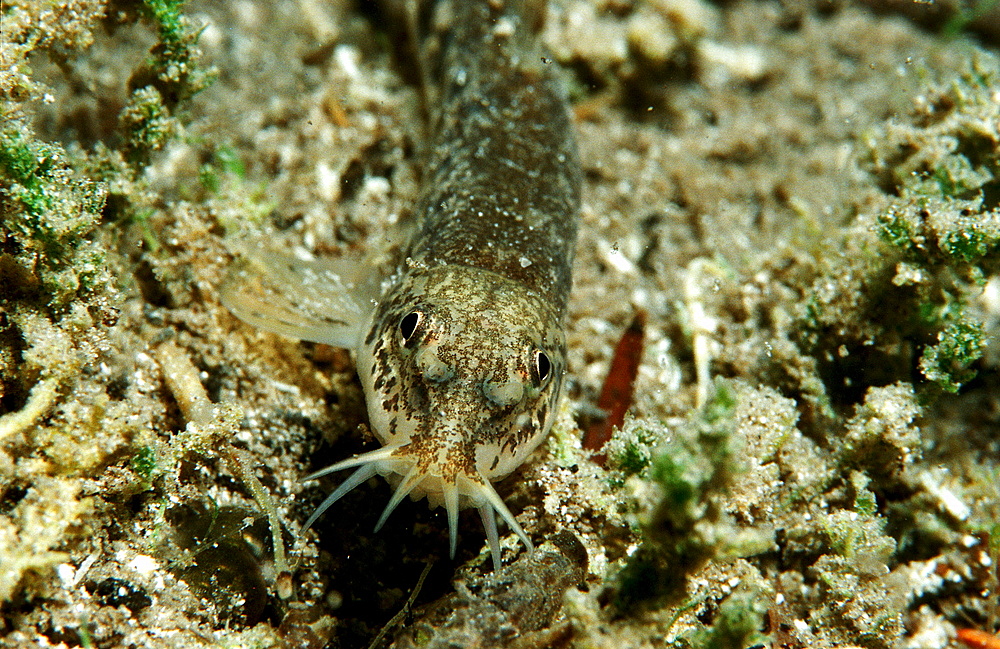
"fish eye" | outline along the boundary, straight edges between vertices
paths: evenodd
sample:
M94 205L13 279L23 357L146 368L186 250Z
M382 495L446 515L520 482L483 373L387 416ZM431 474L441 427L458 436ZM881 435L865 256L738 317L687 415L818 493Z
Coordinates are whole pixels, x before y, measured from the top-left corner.
M405 343L409 342L415 331L422 319L422 313L419 311L412 311L403 317L399 324L399 329L403 342Z
M535 368L540 382L544 382L549 377L551 370L551 362L547 354L540 350L535 350Z

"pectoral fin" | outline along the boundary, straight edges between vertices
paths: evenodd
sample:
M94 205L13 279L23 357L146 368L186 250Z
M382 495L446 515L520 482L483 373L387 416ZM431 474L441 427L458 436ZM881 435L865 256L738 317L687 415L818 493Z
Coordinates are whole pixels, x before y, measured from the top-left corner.
M364 259L302 260L284 253L268 251L248 254L233 262L220 289L220 299L227 308L244 321L265 330L298 339L354 349L371 314L370 281L357 279L364 276Z

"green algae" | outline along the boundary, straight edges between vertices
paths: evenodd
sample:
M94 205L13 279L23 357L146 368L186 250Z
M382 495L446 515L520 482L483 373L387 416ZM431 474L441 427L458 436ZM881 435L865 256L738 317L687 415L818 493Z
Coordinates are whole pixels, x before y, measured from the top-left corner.
M687 571L696 571L708 560L727 551L721 538L731 531L729 522L718 508L718 500L727 490L741 466L735 457L732 445L733 423L736 401L731 386L720 381L703 409L689 424L690 428L671 436L656 448L647 478L659 487L660 501L645 527L645 539L618 576L616 606L623 610L665 602L675 602L683 597Z
M145 438L141 425L145 417L100 379L124 300L117 275L122 264L111 243L115 238L106 226L110 201L122 206L142 198L121 189L135 186L135 169L127 170L118 153L101 145L91 152L42 138L31 117L35 106L51 101L49 82L29 76L40 56L69 68L95 40L94 32L108 11L104 2L80 2L71 6L27 2L4 8L4 69L0 74L0 263L0 441L14 460L3 467L6 498L18 493L0 513L4 552L0 564L0 603L31 601L52 578L52 569L72 556L61 548L82 544L104 511L80 494L83 484L122 454L128 455L133 441ZM122 112L123 148L144 159L177 130L169 116L155 113L152 99L143 107L126 107ZM150 446L139 443L135 469L145 490L151 489ZM184 36L169 48L175 59L183 49L190 69L196 68L192 36ZM85 625L79 627L80 643L92 642ZM150 60L163 60L154 53Z
M76 174L63 148L37 140L24 120L8 112L0 131L0 206L4 214L4 229L10 243L6 253L8 286L19 286L23 298L38 300L54 309L64 308L75 298L94 292L107 277L103 251L87 239L98 225L106 194L104 185Z

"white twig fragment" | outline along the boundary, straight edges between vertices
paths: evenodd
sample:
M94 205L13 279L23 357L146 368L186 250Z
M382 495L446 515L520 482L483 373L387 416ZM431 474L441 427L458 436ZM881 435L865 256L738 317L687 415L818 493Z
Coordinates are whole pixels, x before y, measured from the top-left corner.
M186 354L171 341L159 346L155 352L156 359L160 364L165 382L176 400L185 420L198 426L206 426L214 420L213 406L200 379L199 373Z
M928 472L922 474L920 480L922 486L932 495L937 498L943 510L956 519L962 521L966 520L971 514L971 509L956 494L941 483L941 474Z
M686 270L685 276L684 293L695 363L697 384L696 389L696 405L699 409L706 403L710 381L710 364L718 345L713 337L718 325L718 319L707 314L703 300L705 278L723 278L724 272L716 263L704 258L699 258L692 261Z
M59 393L60 380L57 376L40 380L33 388L25 405L21 410L3 415L0 419L0 441L10 436L25 430L32 426L42 417L46 414L56 401Z

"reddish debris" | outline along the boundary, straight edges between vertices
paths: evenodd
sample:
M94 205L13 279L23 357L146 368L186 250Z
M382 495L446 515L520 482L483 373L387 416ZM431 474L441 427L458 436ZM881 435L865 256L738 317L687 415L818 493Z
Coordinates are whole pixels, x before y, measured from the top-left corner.
M625 414L632 403L634 390L634 383L642 356L645 326L647 318L645 311L637 309L634 319L617 344L608 373L602 387L597 406L608 414L603 420L594 421L587 427L583 441L583 448L597 452L591 459L603 466L606 461L606 455L600 452L611 437L613 430L622 426Z
M956 633L957 639L965 645L974 649L1000 649L1000 636L973 629L958 629Z

